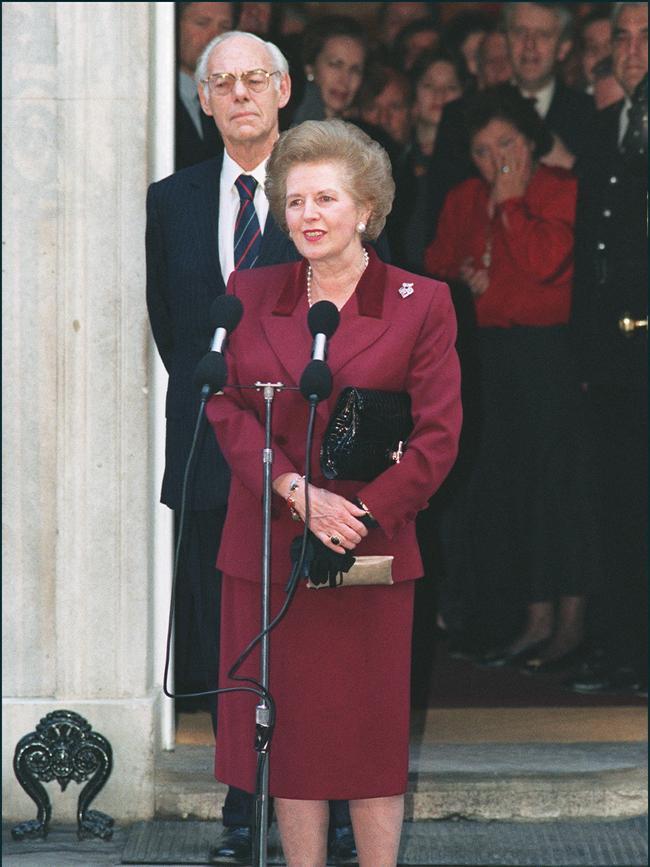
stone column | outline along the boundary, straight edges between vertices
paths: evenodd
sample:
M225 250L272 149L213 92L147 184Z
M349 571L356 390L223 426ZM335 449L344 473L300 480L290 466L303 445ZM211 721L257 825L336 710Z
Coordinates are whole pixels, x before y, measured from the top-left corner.
M49 711L64 708L78 712L113 744L114 772L95 805L120 820L148 817L153 813L153 764L158 692L154 684L152 625L153 597L149 532L151 498L148 397L149 335L145 303L144 206L148 176L151 25L152 3L38 3L3 3L3 278L3 508L4 606L3 793L5 818L31 818L35 807L18 785L10 768L15 744ZM63 797L53 787L54 821L73 819L79 788L73 783Z

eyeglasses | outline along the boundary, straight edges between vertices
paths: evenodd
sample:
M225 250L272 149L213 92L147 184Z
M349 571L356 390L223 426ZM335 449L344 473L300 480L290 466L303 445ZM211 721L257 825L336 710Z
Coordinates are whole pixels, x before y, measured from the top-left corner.
M237 81L241 81L247 89L255 93L260 93L266 91L269 85L269 81L272 76L282 74L278 71L268 72L262 69L254 69L238 75L226 72L214 73L209 75L207 79L203 79L202 82L207 84L211 92L219 96L224 96L230 94L234 87Z

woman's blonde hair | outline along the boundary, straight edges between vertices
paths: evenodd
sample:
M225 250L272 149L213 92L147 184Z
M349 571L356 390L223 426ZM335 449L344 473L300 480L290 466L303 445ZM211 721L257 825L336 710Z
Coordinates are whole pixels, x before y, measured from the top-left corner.
M385 150L358 127L351 123L336 119L322 121L306 121L282 134L275 145L267 166L265 190L274 217L279 225L287 232L285 215L286 195L286 182L289 171L297 165L332 162L342 165L341 183L359 207L370 207L370 216L361 239L376 240L384 227L386 218L391 209L395 191L389 158Z

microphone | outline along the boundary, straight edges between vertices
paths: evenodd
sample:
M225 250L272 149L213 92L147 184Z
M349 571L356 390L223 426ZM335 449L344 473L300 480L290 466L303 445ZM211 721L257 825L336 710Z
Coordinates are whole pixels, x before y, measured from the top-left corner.
M312 349L312 360L325 361L327 340L333 335L339 325L340 315L336 305L329 301L324 300L318 302L311 307L308 314L308 324L310 331L314 338Z
M300 381L300 390L305 399L317 402L330 396L332 389L332 377L331 372L325 361L327 353L327 341L334 333L338 327L340 318L338 308L331 302L323 300L315 304L310 308L308 316L308 325L314 338L312 349L312 359L305 369Z
M211 344L210 350L201 360L197 366L194 376L194 384L201 389L202 398L220 391L227 379L227 367L223 352L224 343L227 337L238 325L243 314L243 306L239 298L231 295L221 295L216 298L212 305L210 313L210 319L215 331Z
M211 307L210 314L210 320L215 330L210 351L221 353L227 335L237 327L243 315L243 306L240 299L232 295L221 295L216 298Z

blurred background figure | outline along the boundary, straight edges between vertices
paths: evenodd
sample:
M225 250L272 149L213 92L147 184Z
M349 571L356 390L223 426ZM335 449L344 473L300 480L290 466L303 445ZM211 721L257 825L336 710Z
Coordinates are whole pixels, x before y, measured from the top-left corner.
M565 4L554 3L510 2L502 5L500 27L505 32L512 73L512 82L522 95L532 100L536 111L553 134L553 147L541 159L545 164L570 169L587 147L595 111L593 99L584 93L565 85L560 75L560 65L570 51L573 19ZM437 221L447 193L456 184L477 173L470 156L464 103L459 101L446 106L441 119L434 152L427 177L429 208L427 223L430 239L435 236ZM479 48L479 89L487 85L486 77L480 75L481 52Z
M647 149L648 123L648 3L615 3L612 15L612 57L614 74L626 97L598 113L580 179L576 228L576 275L572 313L573 333L579 361L579 371L596 434L601 538L603 546L604 582L587 617L594 651L566 685L578 693L636 692L647 696L648 488L648 256L647 216L648 174Z
M538 674L569 666L582 641L586 591L597 567L587 465L583 460L585 442L579 388L573 377L567 326L572 288L576 179L567 171L544 166L540 159L552 144L552 136L532 105L508 84L475 94L467 108L471 153L479 174L451 190L445 202L435 240L426 251L425 262L428 272L456 283L456 292L470 291L475 311L478 361L478 394L465 394L473 412L478 408L475 454L468 462L466 477L458 480L444 519L443 546L447 586L441 611L445 624L496 646L481 658L489 666L521 664L528 673Z
M433 16L434 4L427 2L387 2L381 4L378 13L378 39L386 49L391 50L400 31L412 22L422 20L436 20Z
M506 36L502 30L494 28L487 32L478 47L477 58L477 86L480 90L510 81L512 77L512 70Z
M566 59L572 46L573 18L567 5L559 3L514 2L504 4L502 12L504 28L506 32L515 82L522 95L534 100L536 111L545 120L554 137L553 149L543 158L546 164L571 169L588 146L594 111L593 101L585 94L565 85L560 74L562 62Z
M411 85L407 76L398 69L384 64L374 63L369 67L359 94L359 116L362 122L378 127L391 139L389 153L393 162L399 155L411 137L411 108L412 102Z
M180 169L213 157L222 146L221 138L212 119L204 114L200 105L194 74L197 60L211 39L234 28L234 2L182 2L176 4L178 48L177 52L178 64L175 129L175 168Z
M394 261L407 269L421 272L423 268L423 255L425 246L429 238L429 191L424 183L434 151L438 129L445 105L461 97L469 78L463 59L444 50L420 56L411 73L411 80L414 98L412 112L413 123L408 147L400 160L395 173L397 191L393 211L388 220L389 235Z
M280 28L282 37L291 37L301 35L308 23L308 15L305 9L305 3L283 3L283 13Z
M292 121L295 126L305 120L320 120L332 118L349 118L362 81L368 50L365 32L361 24L354 19L343 16L327 16L310 22L303 34L302 57L306 83L301 101L294 112Z
M593 97L596 108L599 111L625 98L625 94L614 74L612 57L608 56L599 60L594 66L591 71L592 79Z
M275 24L280 15L284 4L267 2L240 2L239 6L240 10L239 14L238 29L244 32L250 32L266 40L272 40L275 35Z
M469 10L455 14L443 31L441 42L445 49L454 54L462 56L473 82L475 82L478 72L478 65L477 56L480 45L484 37L493 27L493 22L490 16L479 11Z
M611 53L611 12L609 3L604 3L599 5L583 17L576 20L576 34L573 49L563 65L562 72L565 83L593 94L593 68L596 63Z
M395 40L392 52L393 65L405 72L409 72L420 55L431 52L438 48L440 43L440 29L433 19L420 19L412 22L400 30Z

